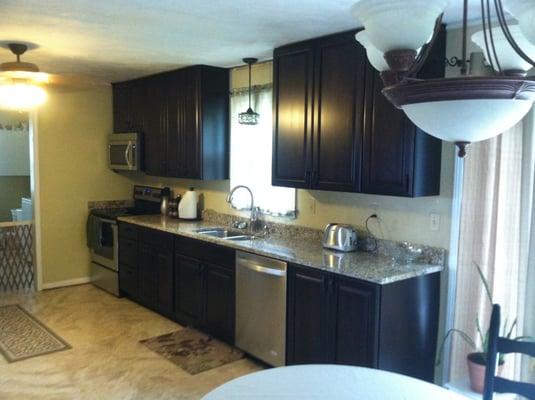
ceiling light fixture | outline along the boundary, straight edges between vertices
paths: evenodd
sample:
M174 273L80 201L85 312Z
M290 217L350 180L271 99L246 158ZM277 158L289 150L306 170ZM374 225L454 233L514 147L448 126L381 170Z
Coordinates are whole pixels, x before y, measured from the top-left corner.
M254 112L251 106L251 93L252 89L251 82L251 70L252 64L256 63L259 60L255 58L244 58L243 60L249 67L249 86L248 90L249 100L249 106L246 112L239 113L238 118L238 123L246 125L254 125L258 124L258 121L260 116L258 113Z
M467 144L497 136L516 124L528 113L535 99L535 81L525 77L527 70L535 64L535 30L533 22L535 15L535 3L531 0L505 0L502 7L502 0L481 0L483 30L472 36L473 41L481 47L494 72L494 76L467 76L467 38L468 0L463 0L463 39L460 77L421 80L414 78L427 57L440 28L443 13L450 0L359 0L352 8L353 15L364 24L365 31L356 34L356 38L365 48L371 64L380 71L385 86L382 92L391 103L404 111L414 124L431 135L446 141L454 142L459 147L458 156L465 157ZM520 21L518 25L509 26L505 17L504 7ZM500 27L491 28L491 1ZM380 59L381 54L389 69L384 70L385 64Z
M29 110L39 106L45 102L47 98L46 92L37 84L47 82L48 78L47 74L40 73L38 67L34 64L20 61L20 56L25 53L28 48L25 44L15 43L10 43L8 46L17 59L15 62L8 62L0 64L0 108L23 111Z

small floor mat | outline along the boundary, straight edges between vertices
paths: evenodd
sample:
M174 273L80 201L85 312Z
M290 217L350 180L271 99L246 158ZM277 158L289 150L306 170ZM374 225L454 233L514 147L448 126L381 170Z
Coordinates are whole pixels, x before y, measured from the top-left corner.
M9 363L60 351L70 349L70 345L66 342L30 313L18 305L6 305L0 307L0 351Z
M179 366L190 374L193 375L236 361L244 357L243 352L222 342L192 328L185 328L174 332L151 338L139 341L153 351Z

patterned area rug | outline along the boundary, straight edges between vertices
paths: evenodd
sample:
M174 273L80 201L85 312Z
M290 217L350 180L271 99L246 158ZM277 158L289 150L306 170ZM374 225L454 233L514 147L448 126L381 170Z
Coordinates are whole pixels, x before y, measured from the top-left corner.
M28 312L18 305L8 305L4 306L0 306L0 351L9 363L72 348L71 346Z
M171 361L192 375L236 361L244 357L243 352L194 329L187 328L167 334L139 341L153 351L165 358Z

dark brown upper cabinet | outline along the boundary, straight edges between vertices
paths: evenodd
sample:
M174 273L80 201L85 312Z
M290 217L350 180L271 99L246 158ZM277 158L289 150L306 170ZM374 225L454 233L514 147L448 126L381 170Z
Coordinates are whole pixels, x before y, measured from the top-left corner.
M163 73L130 81L113 84L114 132L137 132L142 134L144 143L144 170L149 175L196 179L228 179L229 149L229 77L227 69L200 65Z
M441 142L416 128L403 112L392 106L381 93L382 83L378 75L367 61L364 48L354 39L355 30L280 47L274 50L274 121L272 181L274 185L310 189L413 197L439 194L441 155ZM419 76L427 78L444 76L445 35L442 31Z

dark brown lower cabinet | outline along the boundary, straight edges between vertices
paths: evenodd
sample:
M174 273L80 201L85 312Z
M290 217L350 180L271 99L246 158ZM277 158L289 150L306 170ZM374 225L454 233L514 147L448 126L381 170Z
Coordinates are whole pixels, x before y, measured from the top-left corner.
M221 266L205 264L204 277L205 287L204 296L205 312L203 324L206 330L214 335L230 342L234 341L235 309L235 290L234 275L233 271Z
M295 265L289 265L288 277L287 354L287 365L311 363L333 363L378 368L412 376L432 382L434 378L434 365L438 323L440 283L439 273L432 274L384 285L377 285L346 277Z
M175 256L175 263L176 273L175 277L176 281L175 285L176 289L176 312L180 320L187 325L200 325L202 318L202 311L203 268L202 264L197 260L177 254Z
M204 242L180 237L175 237L175 318L182 324L198 327L210 334L230 343L234 343L235 289L235 283L234 262L235 254L233 250Z

